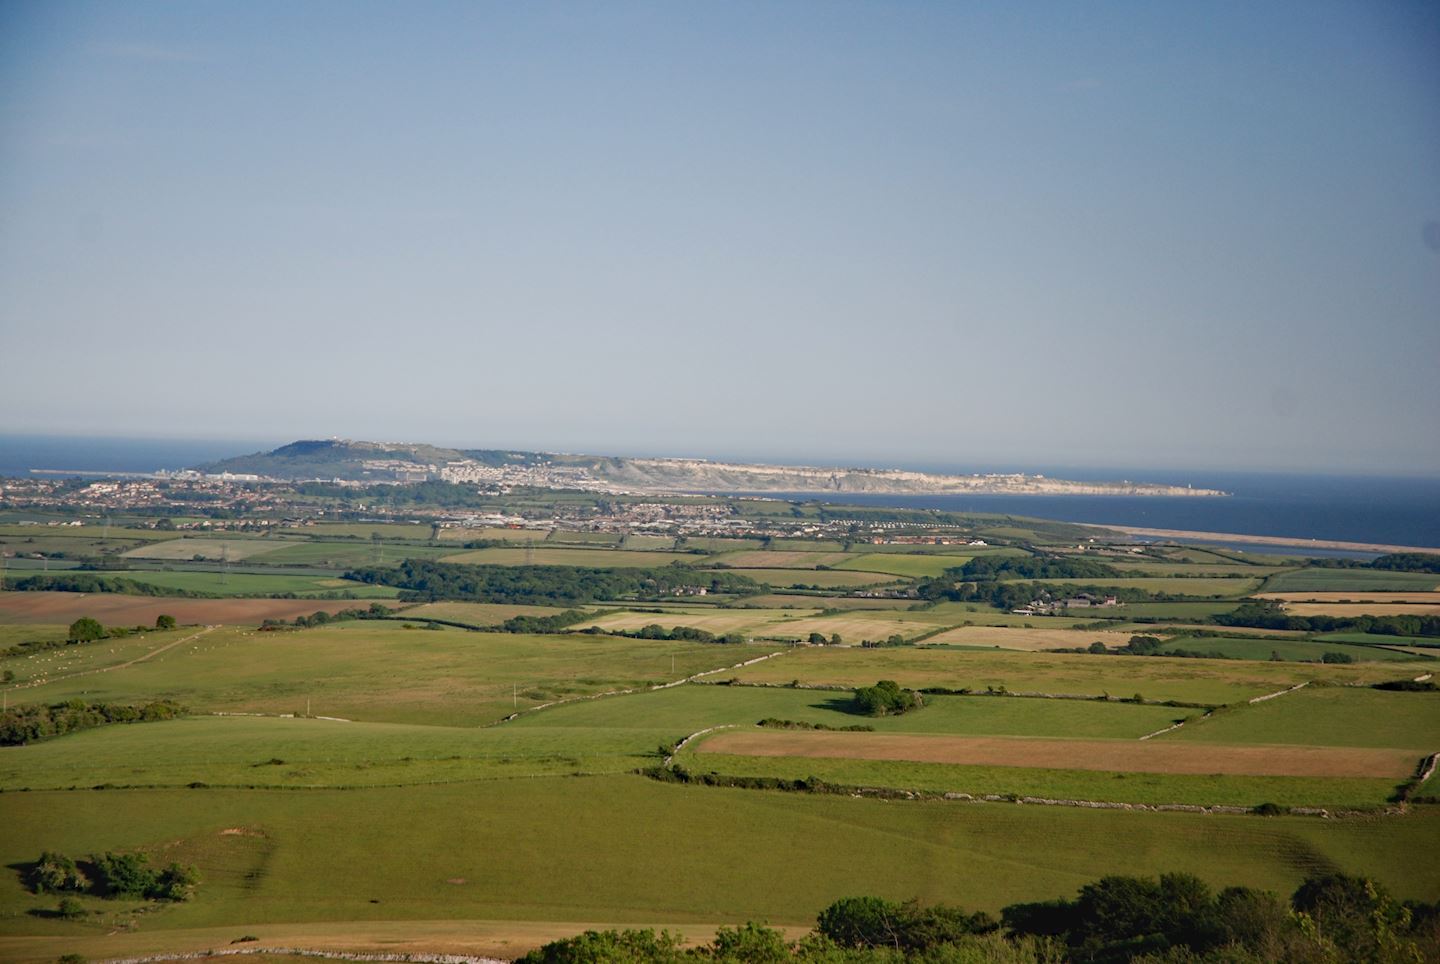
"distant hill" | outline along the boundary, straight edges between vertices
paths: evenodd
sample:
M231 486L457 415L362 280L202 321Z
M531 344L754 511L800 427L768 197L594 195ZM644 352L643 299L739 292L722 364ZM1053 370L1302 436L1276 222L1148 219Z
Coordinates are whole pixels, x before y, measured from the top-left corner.
M375 467L375 463L384 463L443 466L449 462L471 461L490 466L529 465L543 461L545 457L537 453L511 452L495 450L464 450L411 443L388 443L339 439L299 440L270 451L253 453L196 466L199 471L210 473L254 474L285 480L338 478L349 481L391 481L396 470Z
M796 493L1021 494L1218 496L1226 494L1215 490L1125 482L1078 482L1021 474L953 475L886 469L785 466L715 462L697 459L633 458L445 448L423 444L391 443L331 439L298 441L269 452L236 457L197 467L208 473L254 474L279 479L334 479L383 482L416 481L441 477L452 481L625 492Z

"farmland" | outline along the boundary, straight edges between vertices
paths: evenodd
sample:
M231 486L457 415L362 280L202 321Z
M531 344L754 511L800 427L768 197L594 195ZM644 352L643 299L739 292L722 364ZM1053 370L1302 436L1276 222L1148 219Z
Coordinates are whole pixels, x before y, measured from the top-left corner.
M887 870L865 886L873 894L953 901L974 909L1061 895L1103 873L1190 870L1218 883L1289 888L1316 868L1375 873L1401 894L1440 895L1435 807L1416 803L1404 816L1378 815L1424 754L1440 749L1435 694L1382 692L1364 686L1428 673L1427 638L1219 628L1207 620L1289 576L1332 572L1246 563L1211 551L1096 547L1072 556L1144 575L1011 580L1065 594L1106 586L1170 597L1047 615L1019 613L954 594L922 599L924 583L978 555L1046 556L1040 545L847 544L835 538L730 539L371 522L319 523L268 535L139 533L123 540L28 532L105 556L94 571L214 599L32 591L0 593L0 643L63 639L72 620L88 615L108 626L150 625L164 612L183 626L6 657L8 705L176 700L192 715L163 722L105 726L0 751L1 857L19 865L45 846L79 854L124 847L197 864L205 882L196 901L149 910L136 931L134 909L85 896L96 917L81 925L27 912L53 906L0 874L0 957L216 947L247 931L328 946L372 948L402 932L409 948L473 951L488 933L518 952L542 935L631 922L706 929L757 917L804 926L825 903L855 891L847 872L859 862L912 861L925 871ZM434 602L400 603L384 569L405 559L539 567L662 568L676 561L707 575L741 574L773 588L627 583L572 605L529 605L558 598L539 569L477 591L420 592ZM1371 814L1331 819L1121 811L940 799L945 793L1155 805L1320 807ZM684 784L712 773L715 781L775 778L929 796L923 801ZM883 679L928 689L922 708L896 716L862 716L851 690ZM369 606L340 594L382 599L399 617L260 630L260 622ZM1218 651L1230 660L1046 652L1127 645L1135 632L1162 637L1161 650ZM1349 588L1334 591L1379 607L1429 605L1428 588ZM534 634L470 631L575 608L590 615ZM626 637L652 624L747 638L741 645ZM648 777L681 738L715 727L674 754L670 783ZM987 526L987 540L1048 531L1029 522ZM1355 606L1336 597L1293 598L1287 605ZM350 567L378 571L374 583L342 578ZM1335 569L1371 582L1396 574ZM1326 653L1352 656L1352 664L1313 663ZM1245 700L1309 685L1252 706Z

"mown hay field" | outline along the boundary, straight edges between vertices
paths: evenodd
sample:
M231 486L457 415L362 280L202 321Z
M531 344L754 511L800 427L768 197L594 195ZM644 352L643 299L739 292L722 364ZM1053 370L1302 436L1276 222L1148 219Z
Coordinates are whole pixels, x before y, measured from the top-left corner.
M802 682L849 686L870 685L880 679L892 679L909 688L939 687L981 689L1002 687L1015 692L1035 692L1128 698L1137 692L1147 699L1223 704L1274 692L1302 681L1320 679L1342 682L1373 683L1394 678L1397 674L1385 664L1333 665L1145 657L1128 658L1083 654L1018 653L1001 650L963 651L901 647L878 649L805 647L783 657L738 670L732 675L744 682L784 683L796 678Z
M819 633L828 639L837 633L845 644L857 645L864 641L881 642L896 634L908 639L932 632L937 628L935 623L907 618L910 614L902 611L893 613L853 611L832 615L816 616L787 622L770 627L767 631L769 635L806 640L811 633Z
M369 605L355 600L281 599L200 599L58 592L0 592L0 623L62 623L67 626L76 619L88 616L106 625L121 626L152 625L160 614L172 615L182 624L207 624L257 625L267 619L292 619L322 610L332 612Z
M1393 692L1351 687L1308 687L1263 703L1223 710L1210 718L1157 738L1166 741L1236 744L1285 744L1346 747L1397 747L1420 753L1440 752L1440 693Z
M532 542L537 544L546 540L550 533L546 530L499 528L488 527L476 528L449 527L441 529L439 536L440 542L466 542L483 540L520 543ZM607 533L566 533L567 541L615 544L619 543L619 536ZM424 538L430 537L428 530Z
M345 568L375 565L383 563L392 564L404 558L436 559L454 552L453 548L418 545L386 543L323 541L309 541L288 545L258 557L257 562L263 565L290 566L307 565L334 568Z
M1297 616L1318 616L1357 617L1362 615L1381 616L1432 616L1440 614L1440 603L1391 603L1361 602L1353 603L1327 602L1325 603L1286 603L1283 607L1287 614Z
M1224 745L1128 740L1037 739L1025 737L770 730L754 728L722 731L704 738L695 748L701 756L708 752L736 755L912 761L948 764L1200 775L1207 774L1313 777L1365 777L1397 781L1413 772L1419 757L1405 750L1349 747Z
M538 546L530 548L495 547L441 556L441 561L460 564L517 565L553 565L613 568L644 568L664 566L677 562L695 565L703 563L707 557L697 554L638 550L634 551L611 549L569 548Z
M236 561L277 551L294 545L291 540L271 538L195 538L183 537L161 542L151 542L123 553L126 558L165 560L190 560L197 556L207 560L219 561L223 558L232 561Z
M1004 649L1036 652L1064 648L1085 647L1097 640L1109 647L1119 647L1128 643L1133 633L1094 630L969 626L959 626L926 639L925 644L954 644L976 646L992 646Z
M817 610L778 610L714 609L707 612L624 612L612 613L574 624L573 628L582 629L594 626L609 632L633 632L650 625L660 625L668 631L681 626L699 629L719 635L734 632L749 634L789 633L791 623L814 614Z
M451 602L436 602L422 604L405 610L403 615L446 620L482 627L497 625L509 619L519 616L546 616L557 615L567 610L557 607L516 604L498 604Z

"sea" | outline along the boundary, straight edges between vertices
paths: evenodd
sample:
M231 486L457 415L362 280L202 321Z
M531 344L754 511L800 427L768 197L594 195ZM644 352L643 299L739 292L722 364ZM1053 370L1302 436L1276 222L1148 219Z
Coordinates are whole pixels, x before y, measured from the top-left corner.
M931 464L908 467L937 472L1024 472L1083 481L1128 481L1188 485L1230 492L1226 498L1174 497L967 495L883 495L845 494L828 500L848 504L1005 514L1064 521L1154 528L1440 548L1440 478L1144 469L1007 465L964 466ZM284 440L200 440L0 435L0 476L25 477L34 469L61 470L83 475L150 472L185 468L222 458L274 448ZM1279 552L1275 546L1252 546L1251 551ZM790 494L794 499L815 499L814 494ZM1306 547L1305 555L1332 554Z

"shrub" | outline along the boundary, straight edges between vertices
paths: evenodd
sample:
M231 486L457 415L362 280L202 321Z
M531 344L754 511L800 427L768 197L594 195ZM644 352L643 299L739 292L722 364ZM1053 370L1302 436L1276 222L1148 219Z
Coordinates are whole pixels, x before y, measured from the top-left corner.
M58 915L63 919L72 921L80 919L86 916L85 906L76 898L67 896L61 899L57 908Z
M174 616L162 614L157 617L155 624L156 630L162 630L175 629L177 622Z
M34 892L38 894L68 892L82 892L89 889L91 883L72 859L56 852L44 851L30 870L30 883Z
M857 712L870 716L898 715L922 705L922 698L916 691L903 689L893 680L882 680L873 686L860 688L855 691L854 706Z

